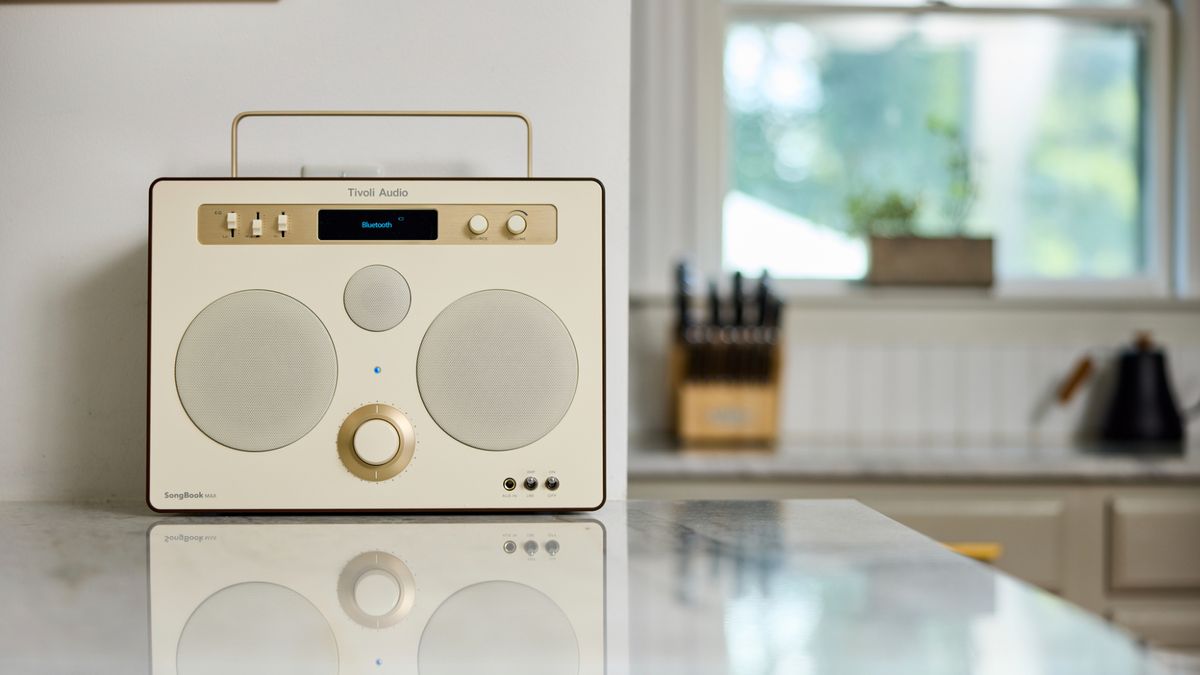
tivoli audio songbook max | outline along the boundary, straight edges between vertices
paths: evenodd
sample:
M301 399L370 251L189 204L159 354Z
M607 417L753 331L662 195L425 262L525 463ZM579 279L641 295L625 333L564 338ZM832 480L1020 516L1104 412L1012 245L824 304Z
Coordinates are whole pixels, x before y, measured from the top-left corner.
M150 188L148 504L159 511L396 511L581 510L598 508L605 499L604 191L595 179L243 178L160 178Z

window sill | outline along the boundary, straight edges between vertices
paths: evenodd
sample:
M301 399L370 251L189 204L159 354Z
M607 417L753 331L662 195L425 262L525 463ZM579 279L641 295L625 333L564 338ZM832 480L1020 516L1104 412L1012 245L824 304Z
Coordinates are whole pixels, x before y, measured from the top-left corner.
M1200 300L1127 294L1101 295L1094 293L1056 293L1050 290L1028 293L1005 292L1001 289L960 288L876 287L850 282L819 282L784 281L776 283L776 290L790 307L858 310L899 309L1033 311L1185 312L1200 312ZM667 293L633 291L630 300L631 308L673 307L673 296Z

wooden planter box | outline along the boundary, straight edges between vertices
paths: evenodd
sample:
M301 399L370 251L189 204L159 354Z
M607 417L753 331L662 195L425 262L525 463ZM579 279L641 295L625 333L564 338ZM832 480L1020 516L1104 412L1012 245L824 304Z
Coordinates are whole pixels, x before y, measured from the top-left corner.
M867 280L870 284L887 285L929 285L990 287L994 279L993 256L994 240L989 238L941 237L873 237L869 238L869 265Z

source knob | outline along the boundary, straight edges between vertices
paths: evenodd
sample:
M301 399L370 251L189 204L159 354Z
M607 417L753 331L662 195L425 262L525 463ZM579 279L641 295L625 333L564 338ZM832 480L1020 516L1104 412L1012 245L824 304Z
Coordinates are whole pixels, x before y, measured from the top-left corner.
M489 224L485 216L479 214L475 214L468 220L468 228L471 233L475 235L481 235L488 230Z
M354 475L367 481L380 481L390 479L403 471L412 459L415 448L415 433L410 421L402 412L391 406L383 404L370 404L361 407L350 414L343 422L338 434L337 443L338 454L345 467Z

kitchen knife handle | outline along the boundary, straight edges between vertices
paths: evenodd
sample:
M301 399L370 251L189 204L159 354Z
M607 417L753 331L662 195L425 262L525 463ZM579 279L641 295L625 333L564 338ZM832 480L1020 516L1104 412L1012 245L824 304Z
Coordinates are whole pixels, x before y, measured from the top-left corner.
M721 304L716 282L710 282L708 291L709 321L710 325L714 327L718 327L722 325Z
M676 289L677 335L680 340L685 338L688 330L692 323L690 313L690 308L692 289L692 272L687 262L680 262L676 269Z
M732 291L733 311L733 318L732 322L734 326L739 326L743 325L745 317L745 307L743 283L743 276L741 271L735 271L733 275Z
M771 294L768 272L765 269L762 273L758 283L756 295L757 323L761 326L767 326L768 316L770 310Z

